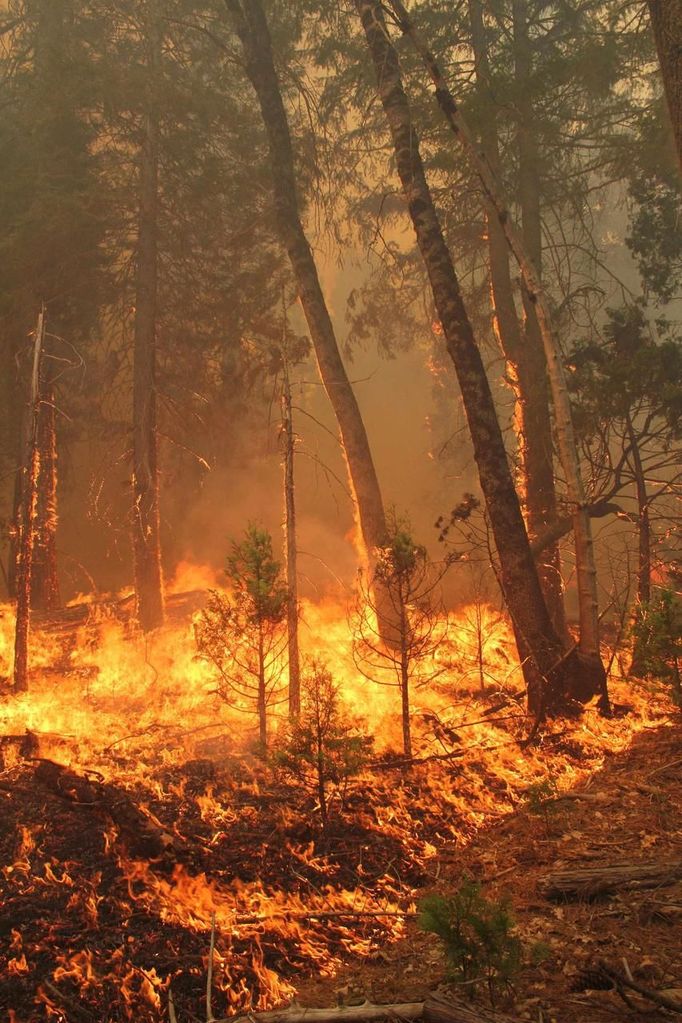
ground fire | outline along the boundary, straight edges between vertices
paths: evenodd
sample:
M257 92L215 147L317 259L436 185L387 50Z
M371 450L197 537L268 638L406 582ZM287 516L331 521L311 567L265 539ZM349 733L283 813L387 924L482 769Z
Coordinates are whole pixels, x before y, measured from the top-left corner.
M0 1023L523 1023L601 1023L682 1015L682 547L682 442L680 1L409 0L0 0L0 1018Z

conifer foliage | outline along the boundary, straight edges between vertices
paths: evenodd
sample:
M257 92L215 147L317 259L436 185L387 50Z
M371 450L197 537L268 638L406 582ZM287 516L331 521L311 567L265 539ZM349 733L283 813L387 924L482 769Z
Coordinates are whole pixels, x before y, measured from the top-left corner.
M259 753L265 754L268 743L268 709L285 698L284 671L287 640L286 623L288 592L282 577L281 565L273 558L272 537L266 530L251 524L240 542L234 542L227 563L227 575L232 589L229 595L214 591L195 625L195 634L199 655L215 666L217 677L217 692L229 705L257 715Z

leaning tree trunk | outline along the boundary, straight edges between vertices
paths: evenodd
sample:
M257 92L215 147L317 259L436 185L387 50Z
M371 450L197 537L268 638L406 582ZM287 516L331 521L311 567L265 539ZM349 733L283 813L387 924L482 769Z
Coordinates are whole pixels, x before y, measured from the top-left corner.
M434 56L420 39L401 0L389 0L404 33L410 36L425 64L435 86L437 100L449 126L464 148L480 181L488 201L494 205L508 244L519 266L524 286L535 308L545 355L554 406L558 446L566 481L568 499L572 505L580 624L579 648L581 667L581 678L575 678L576 694L585 699L600 693L600 708L604 714L610 712L606 674L600 657L597 576L589 511L584 488L561 347L554 331L549 301L537 272L513 220L500 185L490 165L488 157L476 144Z
M58 475L55 394L50 367L43 362L43 371L41 375L37 435L37 447L40 471L38 476L36 520L30 601L33 610L53 611L61 607L57 563L57 530L58 516L57 493Z
M682 170L682 0L649 0L649 9L665 90L678 156Z
M425 263L447 347L455 367L474 448L474 454L499 557L501 582L513 626L528 690L529 705L536 716L555 708L556 698L564 687L559 677L575 666L575 658L566 657L548 615L508 462L505 446L488 380L459 289L459 285L425 175L418 140L402 81L397 54L388 34L379 0L355 0L375 67L378 89L393 139L397 168L422 256Z
M386 542L386 526L382 498L365 428L357 401L342 360L332 322L320 284L316 266L301 220L291 137L274 62L269 28L260 0L225 0L244 50L247 74L257 95L269 143L276 216L281 239L289 257L314 348L321 378L338 422L352 490L355 498L360 532L368 562L372 561L373 550Z
M485 204L489 252L491 287L497 328L502 349L511 368L516 398L516 430L519 443L524 501L529 535L532 541L543 535L557 517L557 507L553 459L553 443L546 364L534 308L524 293L525 329L522 333L517 313L511 277L509 249L494 206L487 200ZM496 118L497 112L492 97L489 64L481 0L469 0L469 11L476 76L476 87L482 111L481 142L496 176L501 179L501 166ZM544 550L538 563L541 585L555 629L562 638L567 634L558 543L554 543ZM531 161L532 147L526 144L519 154L519 171L522 181L521 200L525 238L531 241L533 254L538 261L541 255L540 236L539 198L528 185L537 178L537 161Z
M144 134L140 154L136 292L134 331L133 432L133 540L137 618L139 626L147 633L162 624L164 615L160 541L159 486L156 422L156 347L158 284L158 221L159 123L156 92L161 52L161 36L157 11L150 11L148 43L147 90L143 128Z

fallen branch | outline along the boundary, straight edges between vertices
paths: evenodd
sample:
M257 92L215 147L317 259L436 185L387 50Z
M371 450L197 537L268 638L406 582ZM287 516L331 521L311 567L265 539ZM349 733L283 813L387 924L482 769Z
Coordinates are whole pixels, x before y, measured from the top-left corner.
M424 1002L389 1004L384 1005L367 1002L356 1005L346 1005L328 1008L303 1007L294 1002L286 1009L255 1013L249 1013L236 1017L214 1021L214 1023L341 1023L352 1021L372 1023L381 1020L423 1021L423 1023L521 1023L518 1019L478 1005L441 995L432 995Z
M345 1005L329 1008L303 1007L294 1002L287 1009L245 1014L227 1019L216 1020L215 1023L273 1023L343 1023L343 1021L366 1021L370 1023L378 1020L397 1019L411 1021L421 1020L424 1014L425 1002L382 1005L365 1002L358 1005Z
M41 985L49 993L50 997L57 1000L57 1003L68 1008L76 1019L82 1020L86 1023L94 1023L95 1017L79 1003L48 981L44 980Z
M647 888L669 885L682 878L682 859L668 863L644 863L636 864L628 863L601 867L581 868L553 873L539 880L539 891L547 898L569 898L588 899L612 893L622 889Z
M648 988L640 984L633 979L603 963L599 963L597 969L606 978L612 983L621 996L625 997L622 988L628 988L653 1003L675 1013L682 1014L682 1000L671 997L664 992Z

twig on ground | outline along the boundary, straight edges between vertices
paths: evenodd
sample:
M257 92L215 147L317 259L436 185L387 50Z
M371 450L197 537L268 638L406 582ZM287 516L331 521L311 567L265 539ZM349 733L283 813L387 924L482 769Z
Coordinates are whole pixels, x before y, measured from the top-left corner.
M42 983L45 988L52 996L60 1001L62 1005L68 1007L70 1011L74 1013L76 1017L89 1023L95 1023L95 1017L80 1004L45 979Z
M213 960L215 947L216 925L216 916L214 911L211 917L211 932L207 974L206 997L206 1003L207 1023L213 1023L214 1019L212 1008L212 993L213 971Z

